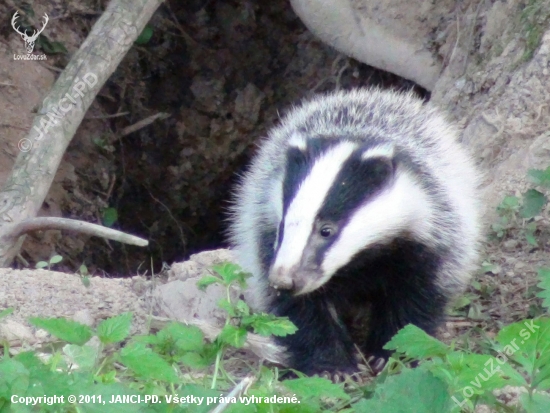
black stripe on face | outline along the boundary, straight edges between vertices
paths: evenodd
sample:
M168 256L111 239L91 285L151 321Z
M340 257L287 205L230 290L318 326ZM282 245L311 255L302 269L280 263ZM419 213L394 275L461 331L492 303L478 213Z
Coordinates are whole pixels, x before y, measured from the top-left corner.
M364 150L357 150L347 161L337 176L318 215L319 222L326 221L337 224L349 215L354 210L367 201L389 183L393 179L395 166L393 159L386 157L378 157L361 159Z
M285 176L283 183L283 216L285 216L289 205L296 194L300 185L310 173L316 159L336 144L340 143L340 141L328 138L314 138L305 140L307 145L305 150L290 146L287 151L287 160ZM283 239L280 233L279 240Z

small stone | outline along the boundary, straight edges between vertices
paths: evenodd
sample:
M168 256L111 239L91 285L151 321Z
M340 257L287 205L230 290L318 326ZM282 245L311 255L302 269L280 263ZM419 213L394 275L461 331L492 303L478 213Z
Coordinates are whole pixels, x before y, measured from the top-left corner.
M516 263L514 267L517 270L524 268L526 265L526 264L520 261Z
M507 241L506 241L502 244L503 248L503 250L507 251L511 251L515 250L518 246L518 241L514 239L512 239Z

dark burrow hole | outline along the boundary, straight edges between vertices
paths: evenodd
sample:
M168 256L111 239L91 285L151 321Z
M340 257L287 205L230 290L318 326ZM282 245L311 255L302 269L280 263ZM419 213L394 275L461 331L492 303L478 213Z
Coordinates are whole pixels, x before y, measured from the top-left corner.
M225 247L226 209L238 173L243 171L258 141L292 103L313 93L364 86L412 90L426 100L430 94L412 82L345 57L316 39L305 27L291 9L288 0L273 0L268 2L238 1L171 1L159 8L149 24L153 34L148 43L133 47L97 99L108 114L127 110L131 115L110 120L110 128L115 132L159 112L168 112L171 116L114 141L109 170L117 177L108 205L119 214L114 228L146 238L151 242L148 248L138 248L91 237L73 262L87 262L93 273L103 271L112 276L130 275L147 270L161 271L162 264L182 261L191 254L203 250Z

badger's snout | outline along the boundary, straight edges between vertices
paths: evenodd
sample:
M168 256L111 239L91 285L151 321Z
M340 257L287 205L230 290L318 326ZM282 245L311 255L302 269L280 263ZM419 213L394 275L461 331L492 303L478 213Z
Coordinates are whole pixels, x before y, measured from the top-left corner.
M272 287L276 289L287 290L292 290L295 286L295 282L292 275L295 271L285 269L284 267L279 267L277 268L272 268L269 275L268 279L269 283Z
M300 295L314 290L319 287L319 282L322 277L318 268L303 268L298 265L288 269L281 267L276 267L271 269L268 278L269 284L274 288L280 290L289 290L294 295Z

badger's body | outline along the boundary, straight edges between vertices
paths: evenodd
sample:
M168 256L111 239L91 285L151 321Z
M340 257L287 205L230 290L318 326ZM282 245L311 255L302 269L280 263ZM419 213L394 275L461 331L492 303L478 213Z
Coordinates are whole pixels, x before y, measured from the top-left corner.
M280 339L287 348L290 366L306 373L348 373L356 370L355 349L359 348L365 357L388 357L382 346L402 327L411 322L432 335L444 316L445 308L452 298L462 292L476 263L479 232L478 178L473 162L458 142L457 133L434 108L410 95L374 90L356 90L320 96L293 109L266 138L235 194L230 231L232 245L243 268L253 274L251 285L256 306L281 316L288 316L298 327L297 333Z

